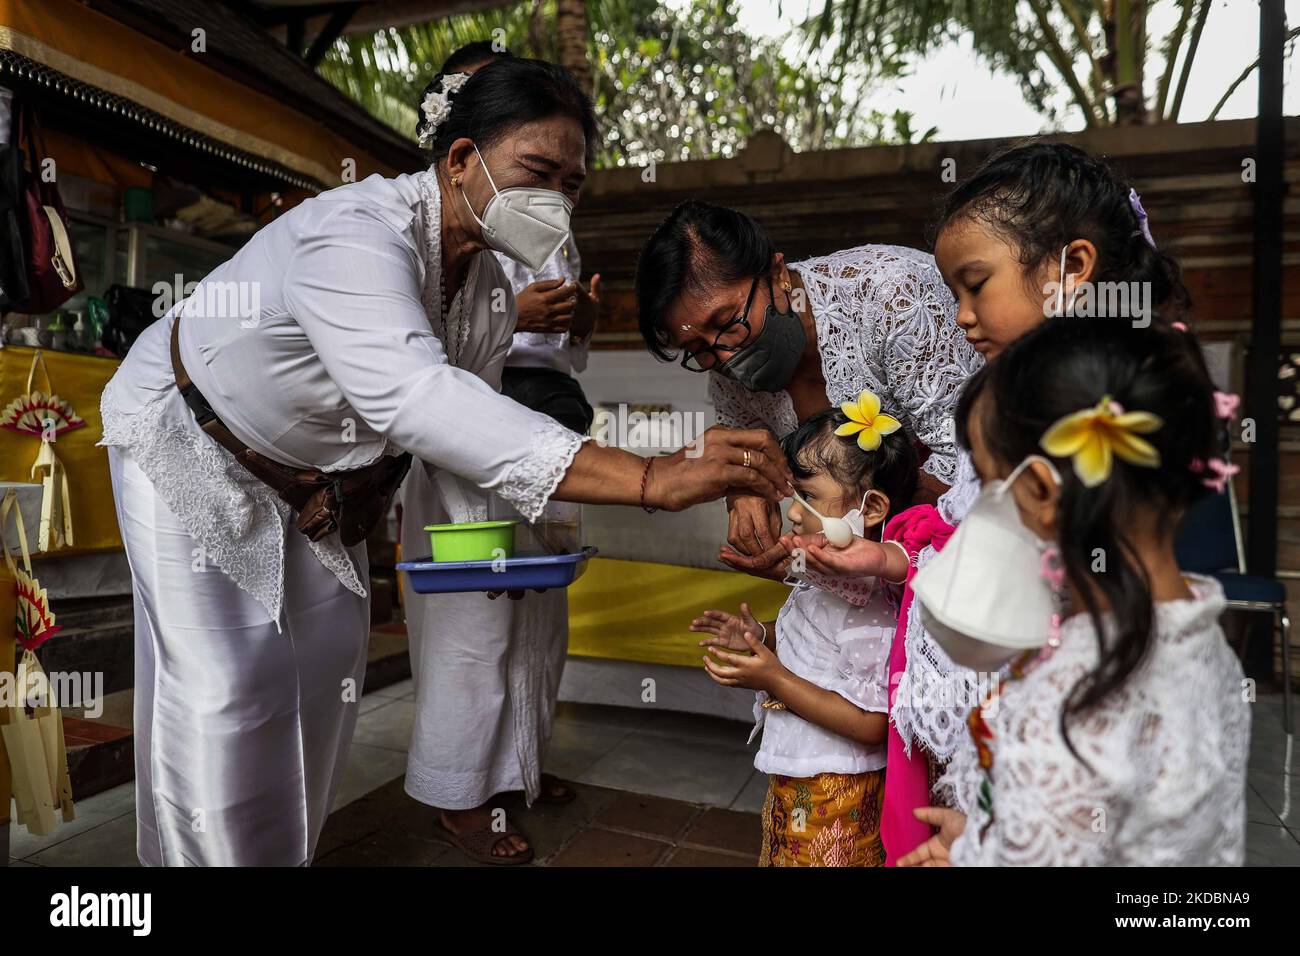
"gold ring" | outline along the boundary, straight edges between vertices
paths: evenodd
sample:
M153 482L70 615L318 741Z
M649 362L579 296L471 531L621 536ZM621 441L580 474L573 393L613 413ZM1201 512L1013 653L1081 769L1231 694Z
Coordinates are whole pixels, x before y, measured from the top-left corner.
M743 467L747 468L751 468L751 452L746 448L743 455Z

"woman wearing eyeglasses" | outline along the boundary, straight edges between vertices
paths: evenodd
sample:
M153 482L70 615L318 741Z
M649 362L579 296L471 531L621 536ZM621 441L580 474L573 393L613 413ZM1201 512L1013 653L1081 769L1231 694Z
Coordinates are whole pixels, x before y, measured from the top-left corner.
M676 359L690 372L711 372L710 392L721 425L769 429L776 437L787 433L815 412L854 399L867 387L881 397L883 409L900 420L930 452L921 470L922 495L932 500L954 483L958 465L950 418L963 382L983 363L954 320L956 304L929 254L907 247L868 244L788 265L759 223L743 213L703 201L689 200L678 205L647 241L637 265L636 290L640 330L650 352L663 361ZM753 495L728 496L729 546L721 549L720 559L736 569L779 580L784 578L790 555L780 543L780 508Z

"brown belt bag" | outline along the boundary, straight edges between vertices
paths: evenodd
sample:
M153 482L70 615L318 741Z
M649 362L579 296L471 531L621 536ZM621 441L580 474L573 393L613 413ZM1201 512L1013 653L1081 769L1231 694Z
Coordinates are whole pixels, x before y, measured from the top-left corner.
M374 527L386 515L393 496L409 467L412 455L386 456L365 467L349 471L325 472L318 469L300 469L285 465L257 453L242 442L226 427L188 376L180 359L179 340L179 321L177 317L171 332L171 358L177 386L203 431L228 450L253 475L272 489L297 512L296 529L314 542L337 530L344 545L352 546L364 541Z

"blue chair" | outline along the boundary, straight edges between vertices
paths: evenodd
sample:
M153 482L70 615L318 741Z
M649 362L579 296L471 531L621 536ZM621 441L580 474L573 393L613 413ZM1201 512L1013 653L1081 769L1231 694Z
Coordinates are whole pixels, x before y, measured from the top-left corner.
M1233 486L1230 480L1224 492L1207 496L1187 512L1176 535L1175 549L1180 569L1213 577L1222 585L1230 609L1273 615L1275 632L1280 634L1283 669L1283 723L1285 734L1293 734L1291 714L1290 622L1286 607L1287 596L1284 584L1275 578L1246 574L1238 506Z

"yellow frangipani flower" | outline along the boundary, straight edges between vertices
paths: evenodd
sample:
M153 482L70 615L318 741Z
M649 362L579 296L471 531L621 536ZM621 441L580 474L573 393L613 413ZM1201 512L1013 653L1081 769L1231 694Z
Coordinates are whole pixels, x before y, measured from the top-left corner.
M864 389L856 402L845 402L841 404L841 410L850 420L837 428L835 434L842 437L857 435L857 443L863 451L873 451L879 448L883 437L896 431L902 427L901 422L889 415L880 412L881 403L879 397L869 390Z
M1115 455L1134 466L1154 468L1160 465L1159 450L1138 435L1153 433L1163 426L1163 420L1150 412L1127 412L1107 394L1095 406L1066 416L1052 425L1042 437L1040 445L1050 456L1072 458L1074 471L1087 488L1096 487L1109 477Z

